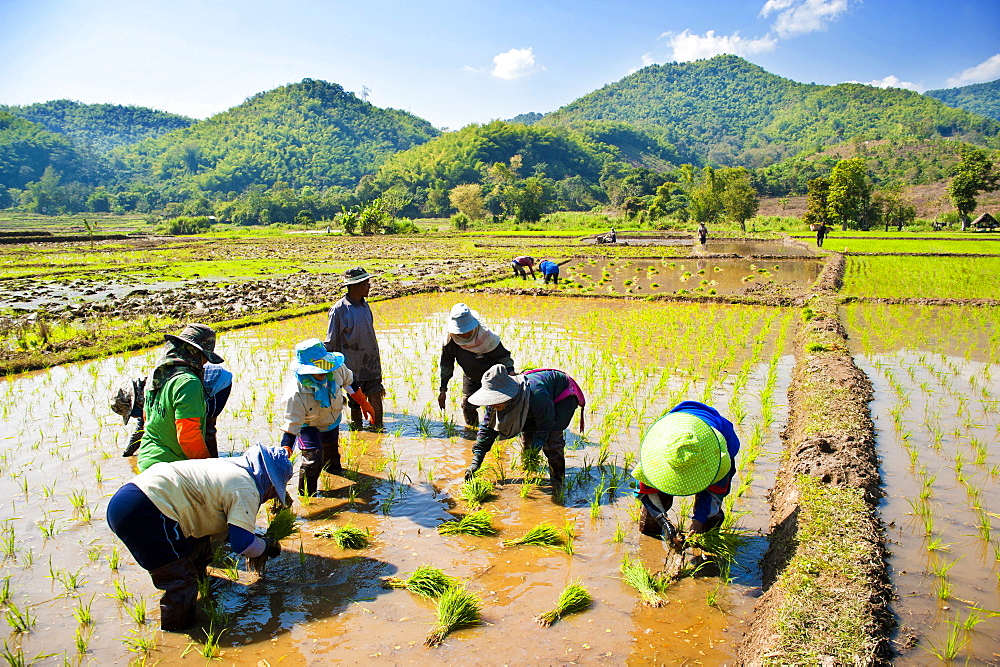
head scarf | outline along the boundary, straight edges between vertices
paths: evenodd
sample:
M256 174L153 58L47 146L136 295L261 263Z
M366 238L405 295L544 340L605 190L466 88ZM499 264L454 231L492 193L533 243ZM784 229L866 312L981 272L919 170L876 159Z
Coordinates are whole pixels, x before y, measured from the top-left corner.
M474 333L471 338L460 338L455 334L448 333L449 339L453 341L460 347L475 354L485 354L494 350L500 345L501 341L499 336L481 323L473 331Z
M496 428L499 433L499 439L503 440L512 438L521 433L523 429L527 416L529 404L529 391L527 379L519 375L510 377L521 386L518 394L509 400L503 410L492 409L497 418L497 424Z
M202 382L204 378L204 369L201 358L204 353L176 338L168 339L164 345L164 353L155 369L147 386L150 396L154 398L170 378L181 372L189 372L196 376Z
M338 388L330 382L330 373L327 373L322 380L317 379L314 374L295 374L300 385L308 391L312 392L314 397L321 406L325 408L329 408L333 397Z
M253 479L260 495L261 503L263 503L268 492L274 486L279 500L283 500L285 495L284 490L292 475L292 467L286 456L279 456L275 464L275 475L279 477L276 484L268 470L262 446L258 443L249 448L242 456L225 459L247 471ZM279 484L282 490L278 493Z

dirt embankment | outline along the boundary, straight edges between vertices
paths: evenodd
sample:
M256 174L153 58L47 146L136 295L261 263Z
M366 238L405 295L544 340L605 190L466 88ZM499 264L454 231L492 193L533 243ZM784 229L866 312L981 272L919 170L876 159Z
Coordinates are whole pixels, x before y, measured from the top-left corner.
M884 532L875 507L881 492L873 422L868 408L873 394L869 379L855 365L846 345L846 333L837 315L838 300L833 292L843 279L843 256L834 255L815 285L818 292L803 311L805 321L796 336L796 364L789 393L789 423L783 435L787 452L771 494L770 546L762 561L765 590L740 650L743 664L880 664L892 657L888 638L894 622L889 605L893 595L886 572Z

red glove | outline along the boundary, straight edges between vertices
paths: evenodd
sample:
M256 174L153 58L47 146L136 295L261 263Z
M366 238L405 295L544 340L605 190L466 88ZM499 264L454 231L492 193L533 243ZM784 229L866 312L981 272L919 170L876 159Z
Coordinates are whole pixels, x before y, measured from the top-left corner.
M363 417L370 423L374 423L374 415L372 407L363 392L359 389L355 393L350 395L353 400L359 404Z

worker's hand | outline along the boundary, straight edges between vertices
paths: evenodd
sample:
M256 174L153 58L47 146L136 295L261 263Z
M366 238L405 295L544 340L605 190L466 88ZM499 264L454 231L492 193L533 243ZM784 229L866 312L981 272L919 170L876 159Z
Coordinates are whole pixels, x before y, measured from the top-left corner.
M692 519L690 526L690 534L700 534L705 532L704 524L700 521Z
M374 422L374 413L372 407L364 393L359 389L350 397L357 402L361 410L364 419L373 424Z
M438 396L438 403L440 410L444 410L446 406L446 401L447 391L441 391Z
M262 537L266 545L264 554L268 559L277 557L281 552L281 547L279 541L267 536Z

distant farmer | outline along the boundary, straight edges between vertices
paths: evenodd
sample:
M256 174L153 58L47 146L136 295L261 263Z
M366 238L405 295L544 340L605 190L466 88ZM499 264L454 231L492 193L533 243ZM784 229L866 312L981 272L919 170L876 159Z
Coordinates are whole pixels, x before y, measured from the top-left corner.
M708 232L705 222L701 221L698 228L699 242L702 246L706 245Z
M373 428L381 430L383 423L383 403L384 387L382 381L382 371L379 347L374 328L372 312L366 299L370 292L370 274L360 266L345 271L343 285L347 287L347 294L330 309L325 345L327 351L341 353L354 376L353 385L355 389L360 390L370 403L371 413L369 420ZM364 423L361 405L351 398L349 402L353 429L360 429Z
M617 236L616 232L614 228L611 228L607 236L608 238L608 242L614 244L617 240Z
M440 370L440 388L437 402L441 410L445 409L448 385L454 373L454 368L456 361L463 371L462 386L463 397L462 409L466 425L473 428L480 424L477 406L469 403L469 397L481 388L483 374L495 365L500 364L513 374L514 366L511 354L503 345L498 335L482 324L479 314L463 303L457 303L452 307L446 327L446 336L442 349L439 366Z
M214 330L203 324L190 324L178 335L165 334L164 355L146 383L144 401L144 429L138 453L137 466L141 472L156 463L207 458L213 455L206 441L206 421L208 413L204 385L206 363L221 364L224 359L214 352L216 338Z
M474 444L472 461L466 472L467 479L474 475L497 439L506 440L521 434L525 451L542 451L548 462L553 495L560 492L565 478L564 431L569 425L576 408L585 406L585 399L581 389L569 375L559 370L545 369L526 371L519 375L511 375L505 366L498 364L487 371L482 377L482 387L469 398L470 404L488 406ZM488 427L495 416L497 429ZM581 433L583 429L583 417L581 413Z
M515 277L520 277L523 279L527 280L527 273L525 270L525 266L530 271L532 279L535 279L535 275L533 270L534 258L530 256L518 256L511 260L511 266L514 272Z
M292 373L283 390L284 416L281 445L291 457L296 441L301 452L302 462L300 469L298 488L301 495L315 495L321 471L339 475L343 473L339 449L339 427L345 402L343 393L345 389L359 405L362 412L371 422L372 409L363 392L352 387L353 373L344 362L344 355L337 352L327 352L320 339L310 339L295 345L295 359L292 363Z
M828 231L825 223L821 223L817 229L816 238L816 242L818 247L822 247L824 241L827 235Z
M661 536L676 543L683 541L667 517L674 496L695 496L691 525L691 533L702 533L723 523L724 517L722 506L723 500L730 490L740 443L732 424L714 409L700 402L684 401L654 423L642 438L638 463L633 474L640 483L638 494L643 507L638 524L640 532L652 536Z
M199 578L209 561L211 550L199 547L213 537L228 541L233 552L249 557L267 556L272 558L280 554L280 545L270 538L255 535L255 521L260 505L271 497L286 503L286 486L292 474L292 465L282 447L257 445L248 449L244 456L219 459L177 461L153 465L120 488L107 504L107 520L110 528L124 543L139 565L148 571L155 587L164 591L160 601L161 630L180 631L194 624Z
M539 263L539 269L543 276L545 285L551 281L558 286L560 268L558 264L549 260L544 260Z

